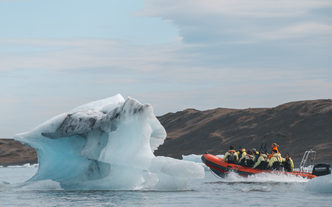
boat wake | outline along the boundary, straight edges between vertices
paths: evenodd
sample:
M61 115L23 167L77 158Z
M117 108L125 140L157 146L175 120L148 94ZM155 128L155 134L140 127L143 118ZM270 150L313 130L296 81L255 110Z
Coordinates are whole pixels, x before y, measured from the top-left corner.
M310 180L309 179L294 175L290 174L286 174L278 172L274 173L265 173L265 172L248 176L247 178L243 177L238 174L234 172L230 172L225 178L220 178L222 182L229 183L306 183Z
M254 191L263 192L270 192L271 190L272 189L266 186L262 186L264 187L246 187L242 189L239 189L243 192L250 192Z

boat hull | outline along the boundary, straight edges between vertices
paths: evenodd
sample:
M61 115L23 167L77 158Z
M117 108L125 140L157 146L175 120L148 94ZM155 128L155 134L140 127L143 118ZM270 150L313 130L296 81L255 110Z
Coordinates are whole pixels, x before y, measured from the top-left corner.
M317 176L310 174L312 173L307 173L298 171L290 172L279 171L265 170L254 169L250 167L245 167L237 164L233 164L225 162L223 159L213 155L209 154L203 154L202 159L203 163L209 167L214 173L223 178L224 177L229 173L231 172L235 172L239 174L240 176L247 177L251 175L257 174L265 172L272 173L277 173L290 174L310 179L314 178Z

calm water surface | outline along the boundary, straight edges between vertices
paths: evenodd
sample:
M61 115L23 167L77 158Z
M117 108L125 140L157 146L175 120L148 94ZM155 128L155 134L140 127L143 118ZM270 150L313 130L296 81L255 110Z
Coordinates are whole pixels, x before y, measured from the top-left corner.
M59 186L55 182L49 181L38 182L27 184L22 182L28 179L36 173L37 168L0 168L0 200L0 206L210 206L279 206L308 206L312 207L321 206L332 206L332 194L321 194L308 192L304 190L308 180L294 177L275 175L261 175L248 178L243 178L233 174L225 179L215 177L211 172L207 171L204 179L194 180L188 180L188 191L157 192L155 191L67 191L59 190Z

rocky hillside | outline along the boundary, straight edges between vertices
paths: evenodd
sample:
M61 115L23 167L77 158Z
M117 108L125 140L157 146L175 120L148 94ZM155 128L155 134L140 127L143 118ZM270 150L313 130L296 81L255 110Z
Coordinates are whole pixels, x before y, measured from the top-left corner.
M25 146L21 143L12 139L0 139L0 166L17 165L22 165L28 163L33 164L38 162L37 160L37 156L36 151L32 148Z
M328 161L332 164L332 100L313 100L311 101L301 101L288 103L272 108L251 108L242 110L221 108L204 111L200 111L193 109L189 109L174 113L169 113L158 118L167 131L167 138L165 142L154 154L161 156L168 156L179 158L183 155L194 154L202 154L206 152L213 154L224 154L232 144L236 148L242 146L247 149L255 148L258 149L263 142L267 143L269 151L271 144L275 142L280 145L279 149L282 154L289 153L294 160L299 160L302 158L304 151L312 149L317 151L317 155L316 160L321 160ZM35 150L24 146L19 142L12 140L0 139L0 165L6 166L10 163L33 163L37 162L37 158Z
M221 108L204 111L200 111L193 109L189 109L174 113L169 113L158 118L166 130L168 135L164 145L160 146L158 150L155 154L179 158L183 155L194 154L201 154L207 152L214 154L224 154L232 144L236 148L241 146L247 149L257 148L258 150L263 142L267 143L269 152L271 144L275 142L280 145L279 149L282 154L289 153L293 159L297 160L302 159L304 151L312 149L317 151L317 155L316 159L323 160L332 160L332 100L313 100L311 101L300 101L283 104L274 108L251 108L242 110Z

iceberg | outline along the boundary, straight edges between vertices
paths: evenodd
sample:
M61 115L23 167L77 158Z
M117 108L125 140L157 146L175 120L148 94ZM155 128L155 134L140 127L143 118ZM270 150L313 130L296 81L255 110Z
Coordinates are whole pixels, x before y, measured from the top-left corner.
M200 165L204 168L205 171L210 171L210 168L203 163L201 157L202 159L202 155L199 155L191 154L189 155L182 155L182 160L184 160L194 162ZM218 157L222 158L225 156L223 155L215 155Z
M328 174L328 175L321 176L314 178L308 182L308 183L305 189L307 191L321 193L332 193L332 174Z
M204 178L204 168L196 163L167 157L154 156L153 152L163 143L166 137L166 131L153 113L153 107L149 104L142 104L129 96L126 100L119 94L112 97L89 103L54 117L28 132L15 135L14 139L28 146L35 148L38 156L39 166L37 173L26 182L34 182L48 180L58 182L62 189L69 190L187 190L186 180Z

